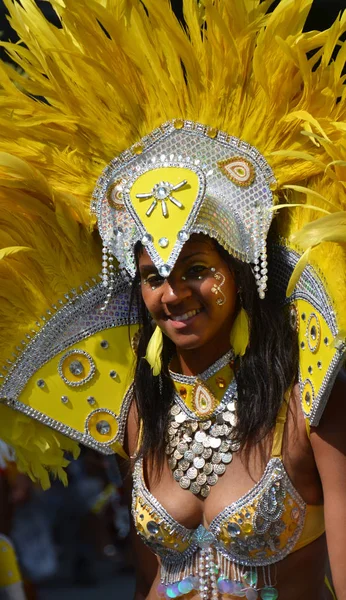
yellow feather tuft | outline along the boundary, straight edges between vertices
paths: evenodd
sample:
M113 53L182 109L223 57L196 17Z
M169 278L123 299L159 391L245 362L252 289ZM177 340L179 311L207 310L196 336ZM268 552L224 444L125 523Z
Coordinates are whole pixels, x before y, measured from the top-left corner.
M231 332L230 337L230 342L236 356L242 356L244 355L249 344L250 331L249 320L248 316L244 308L241 308L234 321Z
M19 471L28 474L33 481L38 480L44 490L50 487L50 476L57 477L66 485L68 480L63 469L68 465L69 461L65 458L64 453L69 452L76 459L79 454L79 448L77 443L56 432L20 413L16 412L14 417L12 408L0 404L0 438L13 447L16 453L16 463Z
M340 242L346 242L346 212L337 212L307 224L298 232L292 235L291 240L293 243L305 250L325 241Z
M308 248L301 256L296 265L291 275L287 288L286 292L286 296L289 297L293 293L294 289L298 282L300 277L303 272L309 261L310 253L311 248Z
M162 366L161 356L163 345L163 335L161 330L157 325L155 330L150 339L148 344L146 353L145 358L151 367L154 376L158 376L160 374Z

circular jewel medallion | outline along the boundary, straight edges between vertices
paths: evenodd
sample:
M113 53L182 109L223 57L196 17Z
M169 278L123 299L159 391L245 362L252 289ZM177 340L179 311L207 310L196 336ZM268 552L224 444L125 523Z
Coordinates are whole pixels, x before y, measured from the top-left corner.
M304 383L302 387L302 401L304 413L308 415L311 411L313 406L314 396L315 396L314 392L314 388L312 383L310 379L307 378Z
M320 343L321 333L321 329L320 322L317 315L315 313L311 313L308 320L306 334L307 339L309 348L310 348L311 352L316 353L319 347Z
M103 408L101 409L97 409L90 413L85 422L85 433L93 437L98 443L108 444L107 445L111 444L115 441L118 431L118 424L116 416L112 411Z
M58 369L59 375L66 384L72 387L83 385L92 379L96 372L95 364L91 356L83 350L76 350L76 349L68 352L63 355L59 362Z

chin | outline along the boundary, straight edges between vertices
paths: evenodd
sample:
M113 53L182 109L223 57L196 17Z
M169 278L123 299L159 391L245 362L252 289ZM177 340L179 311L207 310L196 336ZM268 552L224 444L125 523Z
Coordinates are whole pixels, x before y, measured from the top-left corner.
M190 350L197 349L204 345L205 341L200 336L191 334L189 335L179 334L174 336L168 336L177 348L184 350Z

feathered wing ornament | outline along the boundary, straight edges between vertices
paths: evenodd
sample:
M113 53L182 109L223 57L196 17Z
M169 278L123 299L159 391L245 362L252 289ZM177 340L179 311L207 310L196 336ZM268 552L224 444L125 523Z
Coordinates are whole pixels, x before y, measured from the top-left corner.
M101 262L101 245L94 230L95 216L88 211L95 183L115 210L123 210L122 191L116 189L116 200L106 191L107 165L121 153L124 162L140 155L152 132L164 132L162 124L176 118L176 128L206 127L208 138L223 139L218 129L246 143L256 147L272 168L277 182L273 191L276 228L282 239L274 258L274 280L290 288L287 302L298 317L302 365L300 379L304 412L313 424L317 423L324 405L326 394L344 354L346 286L345 281L345 87L342 74L346 53L346 44L339 41L346 28L346 14L340 15L329 30L322 32L302 32L313 0L284 0L269 14L270 1L248 0L183 0L185 27L178 22L167 0L104 0L51 0L61 26L49 24L33 0L5 0L12 27L18 32L19 44L1 43L19 69L5 62L0 65L0 152L1 248L0 259L2 335L0 341L2 367L3 424L16 408L17 429L5 441L15 441L22 468L44 480L39 464L59 474L65 463L64 451L76 450L60 433L106 452L121 451L126 412L130 402L132 351L127 329L130 321L135 334L137 316L128 317L129 281L112 268L112 259L105 239L102 257L102 284L98 278ZM332 317L321 316L326 305ZM340 48L336 59L331 59L336 46Z

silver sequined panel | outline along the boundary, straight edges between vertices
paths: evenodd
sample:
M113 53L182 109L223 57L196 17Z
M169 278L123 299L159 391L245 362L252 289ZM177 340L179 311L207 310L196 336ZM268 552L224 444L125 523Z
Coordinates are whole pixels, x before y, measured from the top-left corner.
M27 346L18 360L13 363L1 389L1 395L11 400L16 400L28 381L36 371L61 351L99 331L109 328L138 322L138 316L134 310L129 318L129 287L119 275L115 282L114 296L105 311L100 311L106 297L107 290L100 284L73 298L51 318Z
M331 299L328 295L325 287L319 276L311 265L308 265L303 272L292 295L286 299L286 291L289 280L294 269L300 257L298 253L284 245L278 244L272 244L269 255L273 255L273 259L270 262L270 285L274 287L276 295L280 301L288 304L297 299L304 299L311 303L324 317L333 334L337 335L337 326L335 314Z
M309 265L305 268L291 296L286 299L286 290L291 274L299 259L298 253L281 244L272 244L269 255L273 254L273 259L269 261L270 285L281 304L289 304L294 301L300 299L308 301L324 318L334 336L338 335L339 331L333 304L321 279L313 267ZM337 375L345 359L346 349L342 343L335 351L334 357L326 372L323 382L315 396L312 409L309 415L309 421L312 426L318 425L324 410ZM305 385L299 371L299 382L301 393Z
M135 242L142 237L145 231L143 227L135 224L135 219L129 217L127 210L118 210L109 206L106 193L108 188L115 180L130 180L153 167L153 163L157 166L165 166L173 162L200 171L206 182L205 191L195 203L188 220L187 233L202 232L215 238L228 250L248 262L254 262L264 250L265 241L272 217L271 209L273 202L269 184L273 179L273 174L265 160L256 149L236 138L219 131L215 140L207 135L208 128L185 120L183 129L176 129L172 122L155 131L140 143L145 150L138 156L129 149L110 164L103 173L94 192L92 208L96 211L101 236L105 245L112 249L121 266L134 276L135 268L132 249ZM251 163L255 171L255 179L248 187L235 184L226 177L216 163L233 157L242 157ZM172 269L184 242L178 239L167 263ZM149 244L147 248L158 269L163 264L156 254L153 244Z

